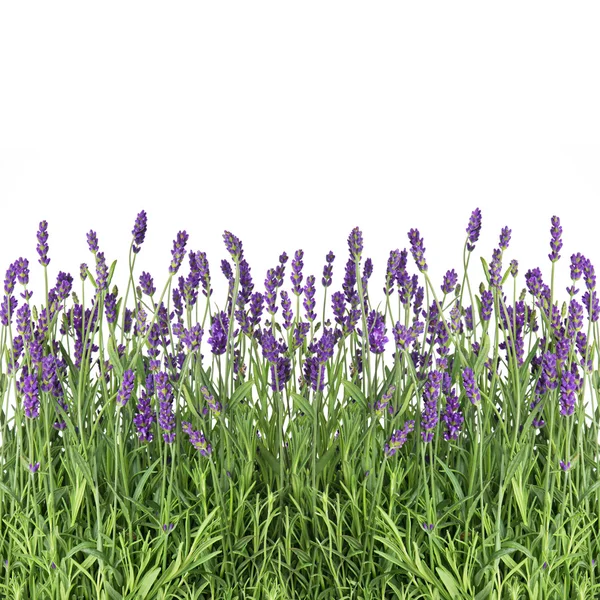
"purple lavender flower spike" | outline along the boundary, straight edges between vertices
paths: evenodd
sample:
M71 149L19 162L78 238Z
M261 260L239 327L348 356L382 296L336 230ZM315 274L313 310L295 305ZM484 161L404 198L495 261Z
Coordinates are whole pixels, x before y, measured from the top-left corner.
M134 239L132 245L133 253L139 253L141 248L140 248L145 239L145 237L147 230L147 217L146 212L143 210L137 215L132 232Z
M302 260L304 254L303 250L300 249L295 252L294 258L292 261L292 273L290 277L292 284L292 290L295 295L298 296L302 293L303 289L301 283L303 279L302 270L304 264Z
M447 430L444 434L444 438L446 441L453 440L457 440L464 418L460 409L460 405L456 394L453 390L447 395L446 409L442 418L446 425Z
M151 407L151 400L149 394L153 393L153 390L143 390L137 405L137 413L133 420L137 429L139 440L142 442L151 442L153 439L153 435L150 429L152 424L155 420L155 414ZM152 378L152 374L148 377ZM146 387L149 387L147 382Z
M584 274L584 279L587 289L591 291L595 289L596 283L596 278L594 269L593 265L589 259L585 263L583 268Z
M454 289L458 281L458 277L454 269L448 271L444 277L443 282L441 288L443 293L447 294L451 293Z
M507 227L504 227L501 231L500 237L499 246L502 251L505 251L508 247L510 242L511 236L512 231Z
M150 273L146 272L142 272L140 276L139 281L140 287L143 293L151 297L156 291L154 284L153 279Z
M37 234L37 238L38 244L36 249L39 256L40 257L38 261L42 266L47 267L51 261L48 257L48 251L49 249L47 241L48 241L48 233L47 231L48 225L47 221L44 220L39 223L39 228Z
M477 404L481 399L480 393L476 384L473 371L467 366L463 371L462 375L465 392L467 397L471 402L473 404Z
M493 295L491 291L485 290L481 296L481 317L482 321L489 321L491 317L493 306Z
M90 230L86 236L89 249L94 255L98 252L99 248L98 240L96 232L92 230Z
M17 272L17 276L19 283L26 287L29 281L29 261L25 258L21 257L15 262L15 267Z
M207 457L211 454L212 450L211 444L207 442L203 434L199 431L194 430L189 422L184 421L182 424L182 430L188 434L190 443L199 451L202 456Z
M103 252L96 252L96 263L97 277L96 281L97 287L97 291L100 292L106 289L108 284L108 268L106 262L105 257Z
M349 236L348 241L349 250L352 257L356 260L360 260L361 255L363 250L363 238L362 233L358 227L355 227Z
M411 229L408 234L409 240L411 244L411 252L418 268L422 272L426 272L428 269L424 256L425 249L423 245L423 240L420 236L418 229Z
M325 384L325 364L320 364L317 356L313 356L306 359L304 363L304 378L306 382L308 382L314 391L323 391Z
M221 311L218 315L214 315L211 320L210 337L208 338L208 342L211 346L213 354L220 355L224 354L226 350L227 340L227 333L229 329L229 318L225 312Z
M326 288L330 286L332 282L333 263L335 256L331 250L326 257L326 264L323 271L322 285Z
M104 304L106 317L108 324L113 324L117 317L116 306L117 300L115 294L108 294L105 296L105 300Z
M482 218L481 212L479 208L476 208L472 213L466 231L468 234L467 250L470 252L474 250L475 244L478 240L480 235Z
M134 371L130 370L126 370L123 376L123 380L120 388L117 394L116 400L117 404L124 407L132 395L135 382L135 375Z
M172 409L172 387L168 380L168 374L162 371L160 371L154 375L155 390L160 404L160 409L158 419L158 424L166 433L162 434L166 443L173 443L176 434L173 430L175 427L175 418Z
M210 272L208 260L205 252L196 252L196 264L199 274L200 280L202 283L203 291L203 295L207 297L213 292L210 286L211 279L210 278Z
M264 297L266 301L267 306L267 310L272 316L276 313L278 309L277 305L277 273L275 269L269 269L267 272L267 276L265 282L266 293Z
M561 460L559 464L560 464L560 466L563 471L567 471L570 470L571 466L571 462L569 461L565 462Z
M552 227L550 231L551 235L550 247L552 251L549 255L549 259L553 262L558 261L560 257L559 253L563 245L561 237L562 235L562 228L560 225L560 220L558 216L553 216L551 220Z
M570 371L565 371L562 376L560 402L561 405L560 412L562 416L569 416L573 414L575 409L577 384L575 376Z
M388 457L394 456L399 449L407 442L408 434L414 430L415 422L414 420L407 420L401 430L395 430L390 439L389 443L385 443L384 449L385 455Z
M367 320L369 344L371 352L378 354L384 353L385 344L389 341L387 336L385 335L386 331L384 315L374 310L372 310L369 315Z
M38 386L37 377L34 375L26 375L23 388L23 404L26 417L36 419L39 415L39 405Z
M284 321L283 325L286 330L292 326L293 318L293 313L291 307L291 300L288 294L285 290L282 290L281 293L283 316Z
M203 335L203 331L200 323L197 323L189 330L186 329L184 334L182 340L190 352L195 352L199 349L200 345Z
M225 231L223 235L224 242L227 249L232 258L235 263L239 262L243 257L243 249L241 240L234 235L230 231Z
M30 463L29 465L29 469L31 473L36 473L38 470L40 466L40 462L36 462L35 464Z
M80 268L80 279L83 281L85 281L87 277L88 265L85 263L81 263Z
M303 305L306 311L306 316L307 320L311 322L315 320L317 316L314 311L315 305L315 300L314 298L316 290L315 289L315 276L312 275L307 278L305 287L304 288L304 293L305 297L303 303Z
M433 431L438 424L437 401L439 396L442 377L441 371L431 371L428 375L423 394L424 400L424 408L422 414L422 418L421 425L422 429L421 434L424 442L432 442L434 435Z
M518 260L514 259L510 261L510 265L511 275L515 278L517 277L518 273Z
M182 263L185 256L186 250L185 248L189 237L186 231L180 231L173 243L172 256L172 260L169 269L169 273L173 274L173 275L177 273Z
M590 291L586 291L584 295L582 296L582 300L586 308L590 321L595 322L599 320L600 314L600 303L597 295L595 289Z
M493 287L500 288L502 279L501 269L502 265L501 258L502 260L502 253L500 249L495 249L493 252L493 257L489 267L490 282L490 286Z
M270 371L271 375L271 388L275 391L281 392L284 388L286 383L291 379L291 361L289 357L285 356L281 356L277 358L275 365L271 365Z

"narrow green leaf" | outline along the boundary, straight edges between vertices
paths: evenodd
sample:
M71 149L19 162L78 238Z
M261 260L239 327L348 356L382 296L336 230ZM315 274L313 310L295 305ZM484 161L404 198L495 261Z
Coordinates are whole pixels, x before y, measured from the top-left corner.
M161 571L161 567L156 567L146 573L142 580L138 589L136 599L143 600L148 594L148 593L158 577Z
M353 383L345 379L342 382L347 391L355 400L359 402L364 410L368 410L368 403L367 399L362 391Z

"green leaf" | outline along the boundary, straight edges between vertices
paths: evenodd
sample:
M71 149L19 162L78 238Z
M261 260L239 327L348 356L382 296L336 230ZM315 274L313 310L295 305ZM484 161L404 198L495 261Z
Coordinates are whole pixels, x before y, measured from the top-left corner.
M119 378L119 379L123 377L124 371L119 355L115 347L115 343L113 335L111 336L108 341L107 345L107 349L110 359L112 365Z
M336 450L337 444L334 444L319 458L316 464L316 474L318 477L321 473L328 465L336 455Z
M295 392L291 392L291 395L294 401L294 409L301 411L306 415L308 415L314 421L314 409L307 399L301 395Z
M157 464L161 461L161 456L155 460L155 461L150 467L146 469L136 487L133 497L134 501L138 501L142 493L148 479L152 475Z
M255 384L254 379L251 379L236 388L229 402L228 410L231 410L236 405L245 397L246 397L254 385Z
M451 573L444 568L437 566L436 570L439 576L447 590L450 595L450 597L454 599L463 597L463 595L460 591L458 587L457 583Z
M487 360L490 347L490 340L489 336L486 331L483 337L482 342L478 356L473 369L476 378L480 375L484 368L484 364Z
M147 573L143 578L138 589L136 598L140 600L145 598L158 577L161 571L161 567L155 567Z
M368 403L367 399L362 391L353 383L349 381L344 379L342 382L347 391L354 399L360 403L364 410L368 410Z

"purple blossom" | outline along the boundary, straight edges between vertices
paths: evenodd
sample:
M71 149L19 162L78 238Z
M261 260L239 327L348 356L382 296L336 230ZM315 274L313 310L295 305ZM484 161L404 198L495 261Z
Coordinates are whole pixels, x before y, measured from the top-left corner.
M504 251L508 248L511 237L512 232L508 227L504 227L501 231L500 237L499 246L502 251Z
M326 288L330 286L332 281L332 277L333 263L335 256L331 250L326 256L326 264L323 271L322 285Z
M400 251L397 249L391 251L388 259L385 282L383 290L386 295L390 295L393 291L394 283L399 276L404 277L398 273L400 266Z
M571 255L571 263L570 267L571 279L575 281L580 279L583 273L584 268L587 263L587 259L580 253Z
M306 359L304 363L304 378L307 383L309 383L314 391L323 391L325 384L325 364L320 363L317 356L313 356Z
M562 228L560 225L560 220L558 216L553 216L551 220L552 226L550 231L551 235L550 248L551 246L551 252L549 255L549 259L553 262L558 261L560 257L559 253L563 245L561 237L562 235Z
M388 443L385 444L384 451L386 456L389 457L394 456L399 449L407 442L408 434L414 430L415 422L414 420L407 420L401 430L395 430Z
M272 316L276 313L278 309L277 305L277 290L278 284L277 273L276 269L269 269L267 272L267 276L265 282L266 293L264 297L266 301L267 306L267 310Z
M117 404L121 406L125 406L130 398L133 391L134 386L135 382L135 375L134 371L130 370L126 370L124 373L122 383L120 388L117 394L116 400Z
M139 253L141 245L144 241L147 229L147 217L146 212L143 210L137 215L132 232L133 238L132 249L134 253Z
M595 290L590 291L586 291L584 295L582 296L582 300L587 310L590 321L594 322L597 321L600 315L600 305L598 297Z
M369 315L367 320L368 332L368 337L370 346L370 350L374 353L379 354L384 352L385 344L389 341L387 336L385 335L386 331L384 316L373 309Z
M195 262L196 260L196 267L203 289L203 294L206 298L212 293L212 289L210 287L210 272L208 260L205 252L197 252Z
M31 463L29 463L29 469L31 473L36 473L38 470L40 466L40 462L37 462L33 464Z
M199 451L202 456L207 457L212 453L212 448L211 444L207 442L203 434L199 431L194 430L189 422L183 421L182 424L182 430L188 434L190 443Z
M303 303L303 305L306 311L306 316L307 320L311 322L315 320L317 316L314 311L315 305L315 276L312 275L307 278L305 287L304 288L304 293L305 297Z
M438 424L437 401L439 396L442 377L441 371L431 371L428 374L423 394L424 400L424 408L422 414L421 426L422 428L421 434L424 442L431 442L434 436L433 431Z
M218 355L224 354L226 350L229 325L229 318L225 312L222 311L218 314L213 316L211 320L210 337L208 338L208 342L211 346L211 350L213 354Z
M243 249L241 240L229 231L225 231L223 235L223 239L227 250L235 263L239 262L243 257Z
M289 357L285 356L281 356L276 359L275 364L271 365L270 371L271 375L271 388L275 391L281 392L284 388L286 383L291 379L291 361Z
M500 249L495 249L493 252L493 257L489 267L490 284L492 288L493 287L500 288L502 279L501 269L502 265L501 258L502 260L502 253Z
M514 259L510 261L510 267L511 275L515 278L517 277L518 273L518 260Z
M493 305L493 295L491 291L485 290L481 296L481 317L482 321L489 321L491 317Z
M80 266L80 280L85 281L87 277L88 267L89 266L85 263L81 263Z
M422 272L426 272L428 269L424 256L425 249L423 245L423 240L420 236L418 229L411 229L408 234L409 239L411 246L411 252L418 268Z
M448 271L444 277L444 279L441 288L443 293L447 294L451 293L454 289L458 281L458 277L454 269Z
M156 291L154 284L153 279L150 273L146 272L142 272L140 276L139 281L140 287L143 293L151 297Z
M466 367L463 371L462 375L465 392L472 404L477 404L481 399L480 393L478 389L472 369Z
M251 323L252 327L260 326L261 317L263 312L264 302L264 296L259 292L252 294L250 308L251 319Z
M190 330L185 330L182 340L183 342L192 353L198 350L203 336L203 331L200 323L196 323Z
M572 299L569 304L569 316L568 335L569 339L575 339L578 331L582 329L583 325L583 307L576 299Z
M97 277L96 281L97 287L97 291L100 292L104 290L108 287L108 268L106 262L105 257L103 252L96 252L96 265Z
M107 322L110 324L114 323L117 317L116 306L116 296L113 294L106 294L104 304Z
M291 300L288 294L284 289L281 292L282 305L283 313L282 313L284 321L283 325L286 330L292 326L293 318L293 313L291 309Z
M173 430L175 427L175 419L172 408L172 387L168 380L167 372L159 371L154 376L155 391L160 404L159 407L158 424L166 433L162 434L166 443L173 443L176 434Z
M48 225L47 221L44 220L39 223L39 228L37 234L37 238L38 244L36 249L39 256L40 257L38 261L42 266L47 267L51 261L48 257L48 252L49 248L48 243Z
M560 465L560 466L563 471L567 471L571 469L571 461L565 462L562 460L561 459L559 463Z
M565 416L569 416L573 414L575 409L576 399L575 393L577 389L577 383L575 375L569 371L565 371L562 376L561 386L560 405L561 405L560 410L561 415Z
M209 407L215 414L217 417L222 411L222 407L221 403L217 400L215 402L214 396L210 392L207 387L203 385L200 389L203 396Z
M293 286L292 289L293 293L298 296L302 293L303 289L301 283L303 279L302 270L304 264L302 260L304 254L303 250L300 249L295 252L294 258L292 261L292 273L290 277Z
M189 237L186 231L179 231L176 238L173 243L173 248L171 252L172 256L172 260L169 269L169 273L176 274L181 266L186 252L185 248Z
M362 233L358 227L355 227L350 234L348 238L348 243L350 254L355 260L360 260L361 255L363 250L363 238Z
M29 262L26 258L20 257L15 263L15 267L17 272L17 276L19 283L26 287L29 281Z
M585 263L583 268L584 274L584 279L587 289L591 291L595 289L596 283L596 278L594 269L593 265L589 259Z
M472 213L466 231L468 234L467 250L470 252L474 250L475 244L478 240L480 235L482 218L481 212L479 208L476 208Z
M24 380L23 391L23 406L25 411L25 415L29 418L37 418L39 415L39 406L38 383L35 375L27 375Z
M96 232L90 229L86 236L89 249L94 255L98 252L99 248L98 240Z

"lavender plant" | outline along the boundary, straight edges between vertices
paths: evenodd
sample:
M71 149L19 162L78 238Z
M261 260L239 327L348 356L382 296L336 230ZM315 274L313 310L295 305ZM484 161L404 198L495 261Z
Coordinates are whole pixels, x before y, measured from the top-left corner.
M136 216L130 242L128 282L124 296L112 282L117 262L109 263L94 230L86 234L95 269L82 262L78 286L70 274L59 271L51 288L50 225L40 221L36 249L46 285L37 305L32 304L29 259L19 256L7 266L0 309L0 596L7 598L213 598L217 597L294 598L521 598L591 598L598 595L600 488L598 477L598 321L600 310L594 265L578 252L570 256L570 282L564 301L555 287L555 268L562 268L563 230L558 217L551 217L549 268L529 267L518 295L518 260L507 258L512 232L505 226L477 285L472 285L468 266L482 227L482 212L475 208L467 224L462 269L448 269L441 283L433 284L425 257L425 237L415 228L408 230L409 248L391 250L377 299L371 279L378 277L359 227L350 232L343 271L335 282L333 250L327 254L321 280L322 304L318 304L318 277L304 273L304 250L295 250L287 278L285 251L261 282L254 279L239 237L225 230L221 271L227 282L227 297L214 308L208 254L188 248L192 238L185 230L176 234L169 264L137 274L135 265L149 227L145 210Z

